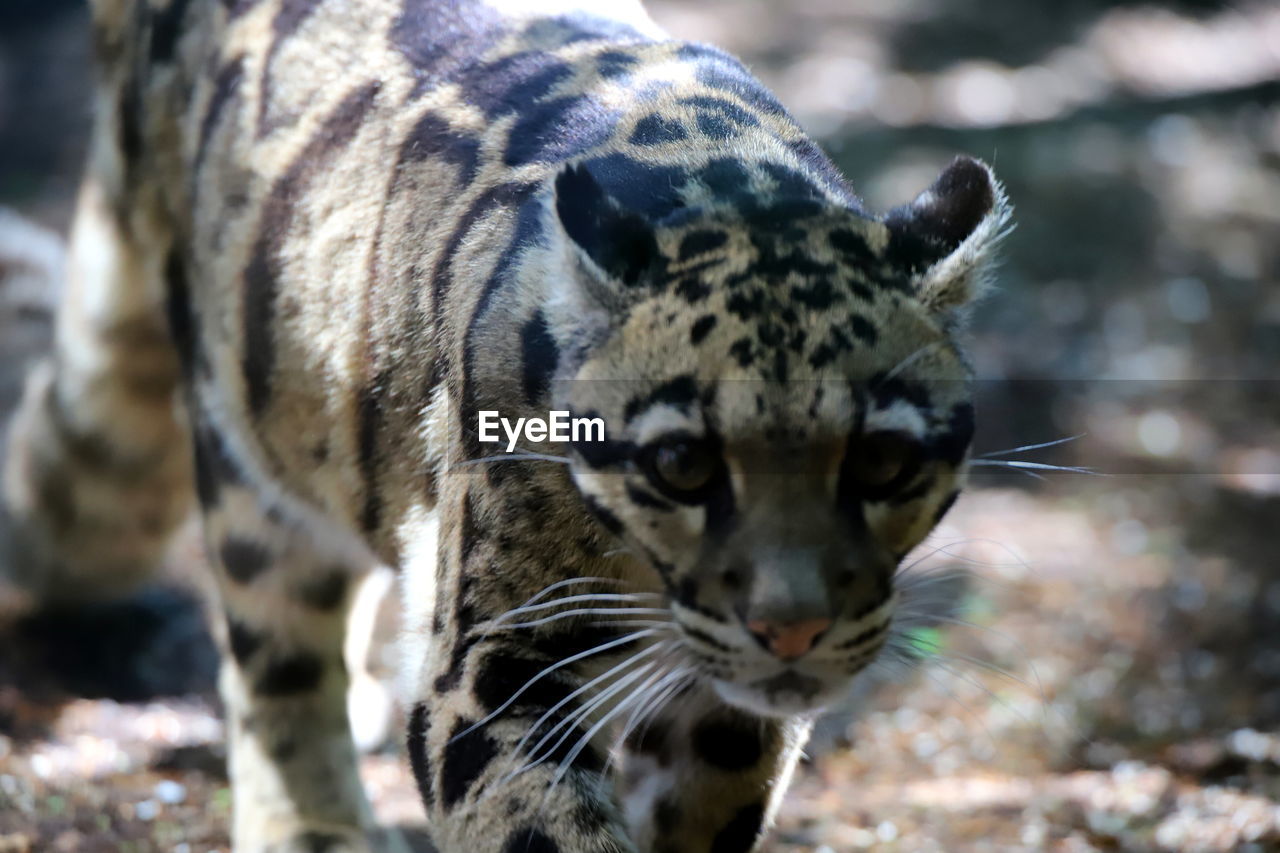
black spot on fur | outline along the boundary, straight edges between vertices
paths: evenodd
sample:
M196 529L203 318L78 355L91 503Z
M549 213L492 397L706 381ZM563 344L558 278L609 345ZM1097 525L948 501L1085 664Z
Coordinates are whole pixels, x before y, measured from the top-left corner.
M717 322L717 317L712 314L708 314L701 317L691 326L690 339L691 344L696 345L700 344L715 326Z
M221 487L224 483L236 483L240 481L240 474L233 461L227 453L219 436L209 428L202 426L195 430L193 438L195 481L198 499L201 506L207 508L216 505L220 497Z
M830 308L835 299L835 291L828 279L820 279L813 282L807 287L795 287L792 291L793 298L798 302L810 308L817 310L824 310Z
M424 803L429 804L434 801L434 780L431 767L428 743L428 735L430 727L430 717L428 708L425 702L415 704L409 715L406 734L406 743L412 771L421 797Z
M514 831L508 837L503 853L561 853L561 849L557 843L540 830L533 828L527 828Z
M737 292L730 296L726 303L727 310L744 320L748 320L760 314L765 306L765 295L760 291L756 290L749 292Z
M378 438L385 416L382 405L382 395L390 378L388 372L384 370L359 391L357 398L357 461L364 493L363 505L361 511L361 527L367 533L372 533L380 526L383 504L378 484L381 456Z
M149 49L150 60L154 63L168 62L173 58L178 40L183 33L182 26L190 0L172 0L168 7L154 16L151 23L151 35Z
M547 319L542 311L538 310L529 321L525 323L521 330L522 384L526 402L531 405L536 405L544 399L548 391L551 379L556 369L559 353L555 342L551 335Z
M858 267L867 267L879 260L871 250L863 236L851 230L842 228L834 230L830 233L829 238L833 248L845 256L846 261Z
M125 168L126 177L130 176L136 171L138 163L142 155L144 113L139 80L127 80L122 87L117 115L119 144Z
M473 202L461 217L442 250L431 278L433 312L438 320L444 311L446 294L452 281L452 264L463 242L480 220L489 215L497 208L514 206L522 202L537 185L530 183L516 183L512 182L498 185L487 190Z
M443 159L458 169L458 186L465 186L473 181L478 170L479 154L479 138L464 132L454 131L446 120L436 113L428 112L422 116L402 144L400 156L402 162L418 162L430 159Z
M465 718L460 718L455 724L443 753L443 764L440 771L442 804L446 809L454 806L463 798L499 753L498 745L480 728L463 734L476 722Z
M298 593L300 599L308 606L323 611L330 611L335 609L345 601L348 587L348 572L342 568L333 568L318 577L310 579L299 586Z
M847 318L845 328L855 337L868 346L874 346L877 342L879 333L873 323L861 315L852 314Z
M681 812L679 801L668 799L661 799L655 807L654 816L654 826L662 836L672 837L679 827Z
M243 316L244 338L242 365L250 408L255 415L261 414L269 401L276 356L274 334L276 301L279 279L283 272L279 252L301 197L315 176L322 173L336 153L355 136L372 104L381 84L374 82L359 88L344 99L311 138L281 178L273 186L263 206L262 220L264 224L243 274L244 284Z
M784 116L787 112L768 90L748 72L744 66L729 54L706 45L692 44L683 46L677 54L681 59L697 62L696 78L704 85L734 95L760 112L771 115Z
M698 112L697 118L698 129L702 135L713 141L721 141L730 139L737 135L737 128L721 115L705 112Z
M751 185L751 177L743 163L733 158L720 158L709 163L697 174L699 179L715 197L722 199L741 210L749 210L755 208L758 203Z
M699 759L718 769L730 772L739 772L755 766L763 756L763 745L758 734L759 722L737 716L717 716L700 721L692 732L692 746Z
M175 248L171 248L166 259L165 272L166 294L166 312L170 331L183 373L189 378L194 375L198 346L195 319L192 313L191 296L184 262L180 252Z
M678 254L679 260L686 260L722 247L727 242L727 235L724 231L698 230L687 234L682 238Z
M254 692L264 697L281 698L313 691L318 688L323 677L325 668L322 661L317 655L307 652L297 652L269 662L255 683Z
M563 660L574 655L599 647L621 637L617 626L602 624L593 625L582 622L573 623L568 620L546 626L547 630L532 640L532 647L538 655L552 661ZM612 648L616 654L621 654L635 645L635 641L629 641Z
M611 78L621 76L629 72L638 62L637 58L628 54L617 51L607 51L599 54L596 58L598 72L602 77Z
M350 839L338 834L315 831L307 831L290 840L290 850L297 850L301 853L333 853L350 848Z
M556 672L537 678L552 662L546 659L533 659L512 649L499 649L484 655L474 682L475 695L487 712L492 712L514 698L514 702L505 713L514 714L544 711L559 702L569 691Z
M689 275L679 281L674 288L674 293L692 304L696 304L706 299L711 293L711 287L695 275Z
M789 166L774 162L760 163L760 167L775 183L774 193L780 200L801 203L805 205L799 209L805 211L802 215L812 215L823 212L826 206L821 204L826 200L819 188L814 184L812 175L795 169ZM817 207L809 206L814 202L820 203Z
M289 735L285 735L267 746L268 753L277 763L286 763L292 761L298 755L299 744L297 738Z
M671 753L670 732L666 724L659 719L650 721L641 726L628 737L626 748L639 755L646 755L655 757L661 765L666 765L672 757Z
M482 5L442 3L437 0L404 0L400 14L393 23L389 34L391 45L416 69L414 97L439 81L452 76L472 58L482 55L503 36L497 13Z
M230 579L242 584L251 582L261 574L270 564L272 555L269 549L263 544L230 534L221 544L219 551L220 561Z
M575 95L524 107L509 135L504 161L509 166L518 166L533 162L560 162L576 156L599 145L611 136L617 121L617 114L586 95Z
M244 56L240 55L220 67L214 76L213 87L201 124L194 172L198 173L214 131L227 105L237 93L244 77Z
M729 352L736 360L740 367L746 368L751 366L755 360L755 349L754 342L749 338L741 338L733 343L730 348Z
M763 829L765 811L762 804L756 803L742 808L735 815L716 835L711 846L710 853L750 853Z
M677 120L668 120L657 114L652 114L643 118L637 123L629 140L633 144L644 146L651 146L674 142L686 139L688 134L683 125Z
M263 645L265 638L262 634L254 631L241 622L228 617L228 644L233 657L241 667L245 665L250 657Z
M573 69L566 63L542 51L529 51L504 57L478 67L466 76L464 85L474 102L491 118L517 113L533 107L552 92L560 83L573 75Z

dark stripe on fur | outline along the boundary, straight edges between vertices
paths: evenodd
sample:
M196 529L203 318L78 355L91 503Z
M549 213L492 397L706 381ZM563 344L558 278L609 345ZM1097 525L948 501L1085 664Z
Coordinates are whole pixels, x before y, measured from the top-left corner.
M311 180L324 170L339 149L349 143L356 134L382 85L375 81L355 90L338 106L311 139L284 175L274 185L264 205L259 227L260 234L244 274L243 324L245 337L242 364L251 412L260 416L269 401L276 356L274 334L276 298L282 272L279 251L291 225L294 214Z

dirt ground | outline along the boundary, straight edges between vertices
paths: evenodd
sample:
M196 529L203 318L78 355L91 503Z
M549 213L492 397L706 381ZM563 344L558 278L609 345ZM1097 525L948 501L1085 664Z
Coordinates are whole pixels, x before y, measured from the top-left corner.
M881 851L1280 851L1280 566L1275 545L1280 493L1280 9L1273 4L894 0L708 0L652 2L655 17L680 36L717 42L742 56L817 135L876 209L908 200L958 150L992 161L1018 209L998 290L974 316L981 454L1079 434L1067 444L1000 458L1092 467L1099 475L984 467L942 527L910 560L904 583L925 597L943 590L957 616L917 636L924 664L871 672L848 709L824 723L765 848L770 853ZM26 620L0 637L0 851L225 851L229 796L212 677L216 662L189 585L200 559L190 540L176 549L168 584L118 606ZM46 345L47 284L60 276L57 239L29 223L64 232L86 129L85 12L59 1L0 13L0 203L25 217L0 216L0 414L11 408L22 363ZM420 828L423 815L395 745L365 757L363 771L378 812L386 822Z

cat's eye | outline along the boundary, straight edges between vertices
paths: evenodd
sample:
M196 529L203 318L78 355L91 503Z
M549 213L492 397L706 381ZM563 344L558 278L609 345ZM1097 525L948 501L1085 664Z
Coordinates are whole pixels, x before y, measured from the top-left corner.
M909 436L898 432L875 432L853 439L846 453L843 475L849 486L861 492L876 496L890 493L910 481L920 469L922 457L920 445Z
M685 501L697 501L722 473L723 463L718 449L708 440L691 437L677 437L649 445L642 453L641 466L649 478L659 490L671 497Z

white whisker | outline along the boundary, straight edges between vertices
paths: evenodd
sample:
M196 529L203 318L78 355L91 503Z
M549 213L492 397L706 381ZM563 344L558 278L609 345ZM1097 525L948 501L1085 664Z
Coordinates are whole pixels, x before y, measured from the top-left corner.
M1004 450L992 451L987 453L981 454L979 458L989 458L1002 456L1057 446L1081 439L1085 437L1086 433L1081 433L1076 435L1041 443L1021 446Z
M516 745L515 752L521 752L534 733L558 711L579 696L593 689L598 684L618 674L652 654L657 654L665 645L660 643L642 650L580 686L545 711L540 718L531 725L526 733ZM535 754L544 742L545 738L534 747L531 756ZM558 726L546 734L550 735L560 727ZM562 720L560 726L567 721Z
M578 725L589 717L596 709L605 704L614 696L638 679L652 672L654 668L659 666L659 662L650 662L639 669L620 678L613 684L576 708L540 739L528 753L530 760L508 776L508 779L532 769L549 760L574 733ZM557 741L543 751L549 741L562 729L564 730Z
M553 672L578 661L613 648L659 633L658 629L646 629L628 634L561 660L545 668L526 682L501 705L492 712L463 731L451 738L451 744L494 719L509 707L535 683Z
M619 607L603 607L601 608L579 608L558 613L530 621L502 625L501 629L529 628L549 623L555 621L585 615L660 615L669 614L669 610L665 608ZM629 619L617 621L625 621L627 625L636 624L659 624L652 620L646 621ZM594 624L606 625L617 623L615 622L602 621Z
M1096 476L1108 476L1103 473L1090 468L1075 466L1062 466L1044 463L1016 460L978 458L971 461L969 465L977 467L1002 467L1021 470L1045 470L1078 473Z
M625 723L616 742L618 746L624 746L633 731L643 724L646 728L653 717L675 692L683 688L685 682L694 675L687 667L681 667L666 674L651 689L652 695L641 700Z
M454 463L454 467L465 467L496 462L513 461L536 461L555 462L563 464L569 464L571 460L566 457L530 452L521 453L506 453L492 456L469 459Z
M505 612L492 623L490 630L499 626L505 619L533 612L540 612L571 604L590 602L594 603L603 602L619 602L628 603L645 600L650 600L661 597L655 593L586 593L562 597L548 601L522 605Z
M901 360L892 368L881 377L880 384L890 381L921 357L931 350L941 346L941 342L932 342L917 349Z
M578 756L590 743L597 733L617 715L627 709L629 703L624 700L609 710L579 738L578 742L562 761L549 787L553 791L571 769Z

